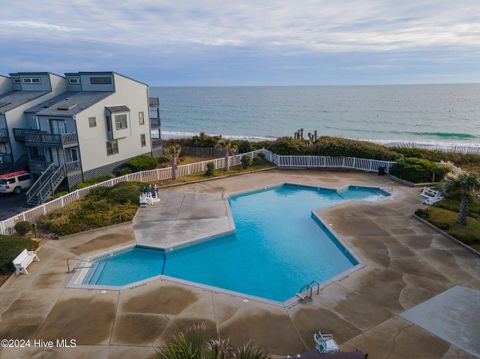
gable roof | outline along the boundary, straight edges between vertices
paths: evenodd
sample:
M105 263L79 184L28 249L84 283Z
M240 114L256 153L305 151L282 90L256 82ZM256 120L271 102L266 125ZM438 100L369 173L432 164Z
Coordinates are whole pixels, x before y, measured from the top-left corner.
M0 114L4 114L9 111L17 107L27 103L44 95L50 92L48 91L10 91L0 97Z
M66 116L68 117L73 116L79 113L98 102L114 93L115 92L98 92L90 91L92 92L85 91L87 92L68 92L61 95L68 95L59 97L59 100L47 108L44 108L35 113L38 116L54 116L59 117ZM33 107L32 110L36 110Z

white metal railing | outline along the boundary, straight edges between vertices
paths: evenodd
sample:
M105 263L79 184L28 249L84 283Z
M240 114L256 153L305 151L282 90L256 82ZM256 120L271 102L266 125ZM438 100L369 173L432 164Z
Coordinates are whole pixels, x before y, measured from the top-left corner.
M0 234L8 235L14 233L14 225L20 221L36 222L38 218L75 201L89 194L92 189L99 187L109 187L121 182L137 181L142 182L152 182L172 179L172 167L163 168L137 172L118 177L77 190L0 222ZM277 155L265 149L261 149L256 151L235 155L229 157L230 166L235 166L241 164L241 159L245 154L254 157L263 152L266 159L274 163L279 167L300 168L346 168L372 172L377 171L380 166L384 166L387 173L394 162L348 157L306 156L283 156ZM216 169L225 167L225 158L215 159L178 166L177 171L177 177L185 176L206 171L208 163L213 163Z

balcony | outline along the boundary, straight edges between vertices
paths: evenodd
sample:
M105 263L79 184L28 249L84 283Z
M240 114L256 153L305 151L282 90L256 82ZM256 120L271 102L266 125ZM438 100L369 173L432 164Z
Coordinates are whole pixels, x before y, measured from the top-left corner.
M37 130L19 129L13 129L14 135L16 140L20 141L24 141L27 146L36 146L59 147L65 147L78 145L78 137L76 133L57 134L53 134L42 132Z
M8 132L6 128L2 128L1 130L0 128L0 142L7 142L9 138L8 136Z
M39 158L34 160L30 159L29 164L30 172L34 173L39 174L45 171L51 163L51 162ZM81 171L81 166L80 161L71 161L73 162L68 162L64 164L65 171L67 175L77 173Z

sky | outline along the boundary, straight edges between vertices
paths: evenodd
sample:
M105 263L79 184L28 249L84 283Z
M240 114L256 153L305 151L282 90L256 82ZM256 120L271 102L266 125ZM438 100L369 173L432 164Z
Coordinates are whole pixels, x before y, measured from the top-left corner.
M0 0L0 74L21 71L49 71L60 74L77 71L116 71L156 86L318 85L438 83L480 82L480 0L349 0L296 0L237 0L163 1L101 0Z

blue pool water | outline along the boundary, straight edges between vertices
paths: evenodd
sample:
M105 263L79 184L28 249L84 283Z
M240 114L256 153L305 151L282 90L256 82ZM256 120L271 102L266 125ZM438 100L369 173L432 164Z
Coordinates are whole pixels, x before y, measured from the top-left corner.
M323 282L358 264L356 260L312 214L313 210L348 200L358 200L375 201L383 198L389 194L378 189L359 187L353 187L340 191L286 184L266 190L252 192L230 197L230 204L236 228L235 233L165 253L159 250L137 247L122 253L99 260L89 272L84 283L102 285L124 285L161 274L203 284L277 301L284 301L294 296L303 285L313 280Z

